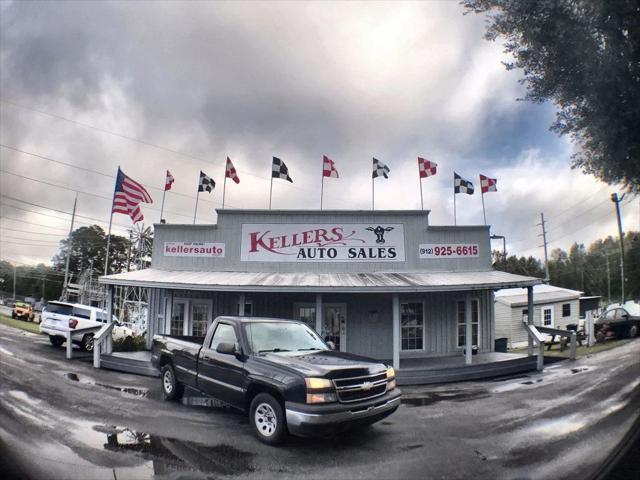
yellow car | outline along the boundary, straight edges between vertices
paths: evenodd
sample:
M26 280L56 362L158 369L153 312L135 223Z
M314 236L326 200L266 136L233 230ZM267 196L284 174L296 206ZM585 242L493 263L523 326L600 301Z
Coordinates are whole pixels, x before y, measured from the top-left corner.
M33 321L35 316L33 309L33 307L29 304L21 302L16 302L13 307L12 314L12 318L17 319L28 321Z

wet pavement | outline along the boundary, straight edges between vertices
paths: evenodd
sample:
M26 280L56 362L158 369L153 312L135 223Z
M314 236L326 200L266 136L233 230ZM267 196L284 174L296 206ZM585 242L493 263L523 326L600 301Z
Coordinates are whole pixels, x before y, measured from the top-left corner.
M255 440L246 417L214 400L205 398L188 389L182 403L163 402L158 379L93 369L89 357L65 361L64 349L52 347L46 337L23 332L0 325L0 460L3 464L0 477L105 479L270 478L434 478L577 479L590 478L600 468L640 415L640 340L574 362L566 361L549 366L543 372L484 381L419 387L405 387L402 405L394 415L366 429L327 438L291 438L282 447L269 447ZM634 476L634 463L624 471Z

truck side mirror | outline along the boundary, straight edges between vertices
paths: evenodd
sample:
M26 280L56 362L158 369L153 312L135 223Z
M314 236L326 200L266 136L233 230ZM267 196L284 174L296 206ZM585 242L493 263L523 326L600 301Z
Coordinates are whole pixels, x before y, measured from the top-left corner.
M327 345L330 349L331 350L335 350L336 348L335 343L331 341L327 341L326 343Z
M236 354L236 347L234 343L228 342L222 342L217 345L216 350L217 353L232 355Z

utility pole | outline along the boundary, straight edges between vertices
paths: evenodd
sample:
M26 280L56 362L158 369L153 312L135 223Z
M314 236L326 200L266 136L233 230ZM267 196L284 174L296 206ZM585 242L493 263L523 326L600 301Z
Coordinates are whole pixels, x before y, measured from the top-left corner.
M546 223L544 219L544 215L541 211L541 223L537 224L537 225L542 227L542 234L537 235L543 237L543 242L545 262L545 277L544 281L549 284L550 278L548 262L548 254L547 245L548 245L546 233Z
M14 264L13 281L13 299L15 303L16 297L16 274L17 268Z
M610 270L610 266L608 253L605 252L606 265L607 279L607 294L608 292L607 298L607 302L610 303L611 295L611 285Z
M624 263L624 241L623 243L624 234L622 228L620 208L620 204L623 200L626 194L624 194L619 198L617 193L611 193L611 201L615 203L616 209L617 221L619 234L620 252L621 285L621 304L625 304L625 286Z
M72 250L72 237L75 218L75 214L76 210L78 194L76 192L73 209L70 228L68 237L67 252L65 264L65 273L63 286L63 290L61 300L67 300L67 293L69 270L69 266L70 258Z

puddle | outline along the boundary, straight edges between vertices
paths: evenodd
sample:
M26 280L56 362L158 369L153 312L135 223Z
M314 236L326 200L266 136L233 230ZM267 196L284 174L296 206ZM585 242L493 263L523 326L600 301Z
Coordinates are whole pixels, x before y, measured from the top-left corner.
M149 389L131 387L125 386L115 386L98 382L88 377L80 376L75 373L65 373L63 376L69 380L80 383L86 385L92 385L104 388L118 391L139 397L147 397L149 393Z
M496 377L492 379L488 379L485 381L492 383L502 382L511 380L515 380L520 379L529 378L529 375L524 375L520 374L518 375L508 375L504 376Z
M95 425L92 430L104 435L102 447L106 450L123 453L131 453L153 463L154 474L165 474L170 471L188 471L232 475L237 475L254 471L251 461L253 454L225 444L219 444L213 446L135 431L128 428L104 425Z
M583 367L581 368L572 368L571 371L572 374L576 374L584 371L588 371L589 369L590 368Z
M402 397L401 403L410 407L428 406L440 402L445 401L462 402L489 397L490 395L486 390L476 390L462 391L450 390L448 391L444 391L434 392L424 395L413 397Z

